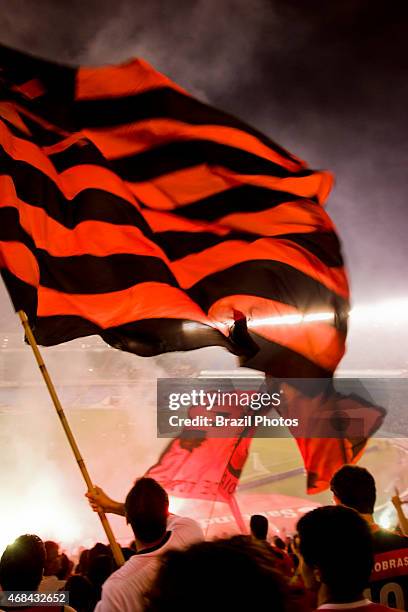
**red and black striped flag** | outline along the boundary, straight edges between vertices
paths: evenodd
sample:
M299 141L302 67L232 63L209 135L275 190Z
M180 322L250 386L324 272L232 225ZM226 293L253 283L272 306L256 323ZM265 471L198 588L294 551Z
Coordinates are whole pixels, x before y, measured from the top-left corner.
M349 292L337 232L323 207L333 181L329 172L315 171L262 134L233 117L200 102L142 60L98 68L70 68L0 48L0 268L15 308L26 310L39 344L50 345L97 333L112 346L145 356L212 345L222 345L241 357L241 363L277 377L331 377L344 352Z
M110 345L142 355L220 344L237 353L255 354L246 330L229 334L237 315L254 324L248 331L260 350L248 365L281 376L330 376L343 354L348 303L348 287L336 231L322 206L333 182L329 173L312 170L268 138L238 120L196 100L140 59L118 66L74 69L53 64L2 48L0 55L2 85L1 120L1 262L3 277L16 308L25 308L40 344L50 345L91 334L100 334ZM298 316L306 317L301 325L290 324Z

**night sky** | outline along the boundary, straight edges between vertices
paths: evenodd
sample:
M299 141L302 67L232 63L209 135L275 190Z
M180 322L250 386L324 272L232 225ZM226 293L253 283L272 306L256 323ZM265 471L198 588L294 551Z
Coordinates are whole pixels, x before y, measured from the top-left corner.
M364 304L407 295L408 219L406 196L408 189L408 155L406 119L408 104L408 35L407 4L364 0L204 0L196 1L176 0L139 2L128 0L0 0L0 40L4 44L62 62L96 64L124 60L133 55L142 56L201 98L241 117L305 160L313 167L330 169L336 176L336 184L328 203L328 211L338 226L351 276L354 303ZM14 318L3 290L0 295L1 328L5 331Z

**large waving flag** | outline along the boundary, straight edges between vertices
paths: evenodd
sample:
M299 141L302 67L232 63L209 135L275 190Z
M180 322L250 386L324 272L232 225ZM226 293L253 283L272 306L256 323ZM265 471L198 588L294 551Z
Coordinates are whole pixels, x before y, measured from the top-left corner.
M40 344L49 345L90 334L100 334L110 345L143 355L220 344L238 353L254 352L240 334L228 335L238 313L255 324L250 333L260 349L250 366L281 375L331 375L343 353L349 290L334 226L322 206L333 181L327 172L314 171L260 133L236 119L198 101L140 59L119 66L71 69L3 49L0 54L2 82L1 131L1 252L3 276L15 306L26 309ZM302 325L290 325L293 316L310 317Z
M122 65L91 68L62 66L0 48L0 76L0 268L15 308L26 310L39 344L50 345L96 333L112 346L145 356L212 345L224 346L241 357L241 363L279 377L331 377L344 351L349 292L340 247L334 227L323 206L333 181L329 172L314 170L262 134L233 117L200 102L138 58Z

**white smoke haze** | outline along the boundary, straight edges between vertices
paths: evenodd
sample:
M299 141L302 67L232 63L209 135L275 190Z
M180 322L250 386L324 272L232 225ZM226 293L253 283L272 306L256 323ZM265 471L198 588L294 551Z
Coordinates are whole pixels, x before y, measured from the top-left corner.
M134 481L156 462L168 440L156 438L156 380L161 377L193 375L203 369L235 367L235 358L224 350L211 348L193 352L188 355L170 354L152 358L143 358L110 348L97 337L78 339L55 348L40 349L93 482L101 487L114 499L123 500ZM29 346L24 345L22 329L15 314L11 332L0 332L0 486L2 492L0 512L0 552L22 532L35 533L44 539L55 539L71 554L77 554L80 547L107 540L96 515L92 512L85 497L86 487ZM122 517L109 516L109 520L120 543L127 546L133 535Z
M216 90L217 84L222 83L222 90L227 91L240 78L243 86L247 75L256 62L257 47L264 20L263 10L265 6L264 0L255 0L250 3L240 3L233 0L226 0L221 4L213 0L200 0L195 2L183 3L175 11L175 5L171 3L156 12L152 12L151 6L146 4L139 9L133 19L129 15L129 4L125 3L97 34L86 49L84 55L85 61L95 64L104 61L120 61L127 57L137 56L144 58L202 99L210 100L212 90ZM109 40L121 41L116 49L108 50L105 43ZM245 36L241 29L245 23Z

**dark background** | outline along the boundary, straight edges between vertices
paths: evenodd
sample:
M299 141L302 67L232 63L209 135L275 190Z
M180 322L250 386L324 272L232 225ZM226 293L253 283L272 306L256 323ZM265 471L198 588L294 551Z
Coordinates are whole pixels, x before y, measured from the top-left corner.
M354 303L367 304L407 295L408 217L406 201L408 182L407 162L408 158L406 119L408 103L408 83L406 78L408 26L406 3L365 0L201 0L195 1L177 0L136 2L131 0L0 0L0 38L2 43L62 62L95 64L123 60L133 55L142 56L198 96L245 119L315 167L328 168L336 174L336 185L328 203L328 210L339 229L351 276ZM3 291L0 296L1 327L4 331L14 318Z

